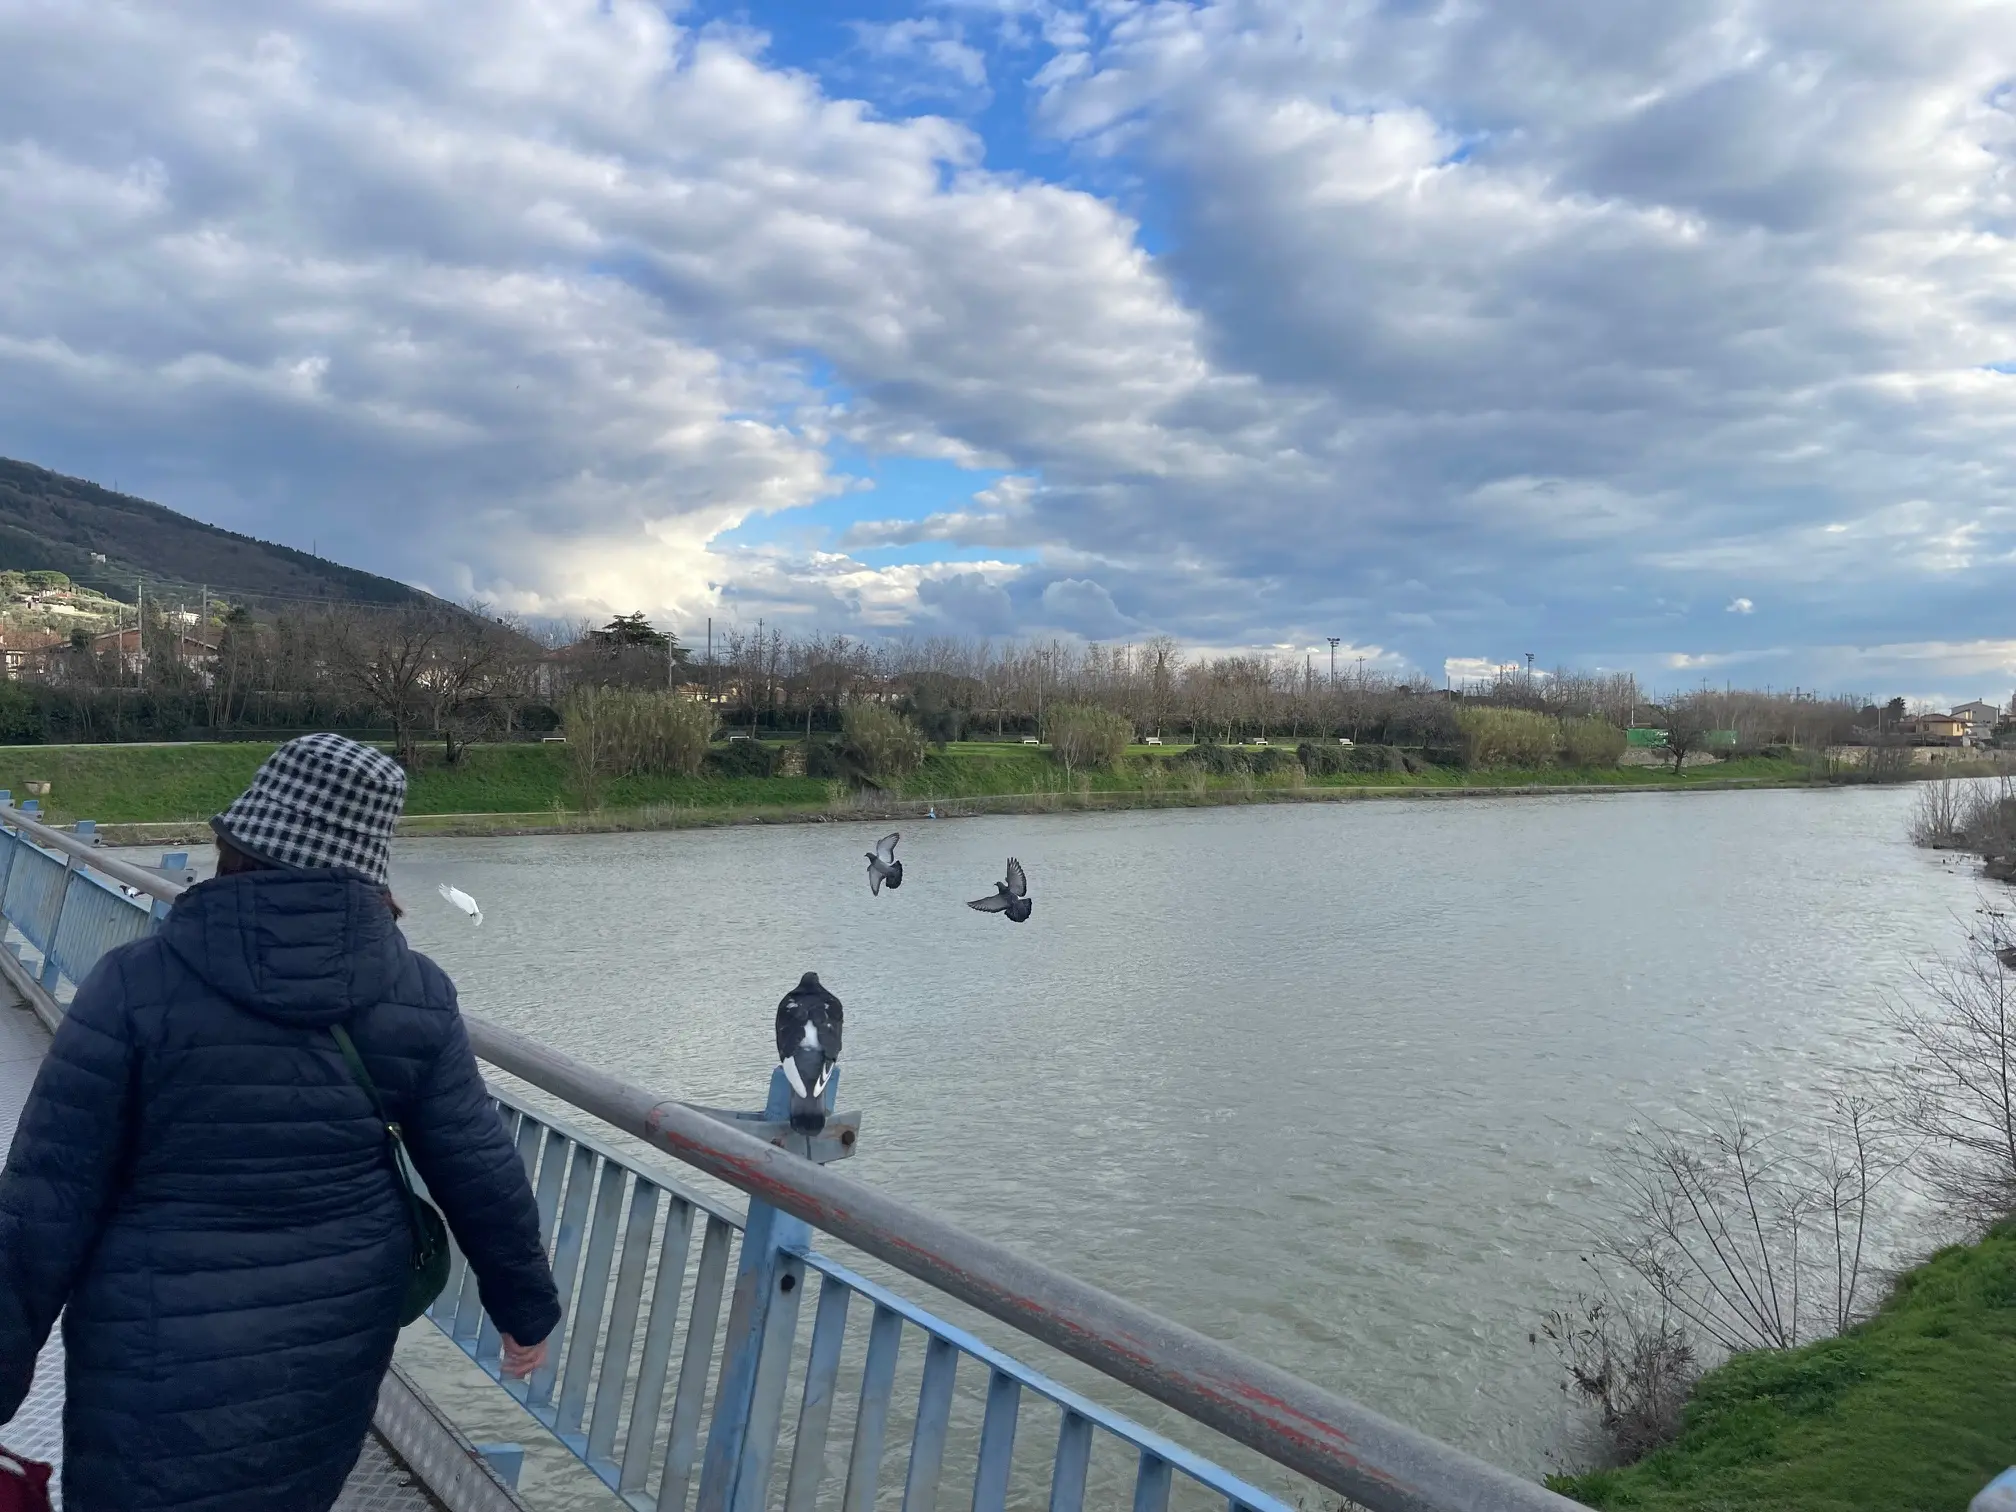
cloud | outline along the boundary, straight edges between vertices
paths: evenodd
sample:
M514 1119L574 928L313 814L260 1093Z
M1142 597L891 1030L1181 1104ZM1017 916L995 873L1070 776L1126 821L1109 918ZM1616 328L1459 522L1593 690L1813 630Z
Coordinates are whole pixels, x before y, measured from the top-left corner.
M1119 612L1109 591L1097 581L1063 577L1051 582L1042 590L1041 601L1043 616L1048 623L1092 640L1110 638L1137 627Z
M920 583L919 602L929 610L937 622L956 633L989 636L1009 635L1017 630L1017 616L1006 588L993 576L979 571L958 573Z
M1755 606L1753 601L1746 597L1737 597L1728 604L1725 612L1740 615L1749 615L1753 613Z
M940 542L963 546L1015 547L1036 544L1029 533L1028 506L1034 491L1033 479L1011 476L973 495L978 510L941 512L913 520L894 519L857 522L840 539L843 548L858 549Z
M1791 0L1684 0L1609 26L1574 5L1342 6L1323 0L956 4L860 26L845 74L779 67L758 37L641 0L497 0L479 28L444 0L389 7L278 0L252 29L225 0L155 9L1 3L0 451L120 483L226 524L538 612L762 613L831 628L1168 631L1195 645L1315 644L1336 633L1426 666L1518 657L1670 670L1667 657L1759 655L1739 594L1769 601L1776 669L1813 680L1924 666L1843 659L1839 646L1941 644L1957 677L2002 629L2016 542L2016 312L2016 134L2001 13L1965 0L1818 8ZM1020 483L922 519L880 518L787 552L724 543L738 523L832 498L860 453L1001 469ZM1005 77L1028 79L1042 143L920 112L920 100L970 114ZM937 544L1036 557L1034 563L867 565L850 553Z
M835 443L964 459L1014 456L1039 432L1047 454L1147 471L1179 444L1155 412L1209 377L1192 341L1194 321L1135 247L1128 218L1092 195L981 171L972 135L932 116L887 121L751 54L747 37L690 31L640 0L505 0L475 28L447 4L345 10L303 2L269 8L256 31L220 0L158 16L145 11L0 8L0 44L22 76L0 107L0 390L0 442L8 451L123 482L232 526L286 539L314 530L331 552L426 583L460 582L540 611L641 604L687 618L718 601L733 560L707 543L750 515L801 506L839 490L828 456ZM846 379L844 394L807 367L808 351ZM809 601L824 602L826 573L811 572Z
M957 22L944 16L921 16L885 23L857 21L850 23L862 58L888 72L887 91L894 99L913 101L946 98L980 107L989 100L987 57L982 50L967 42Z
M1461 688L1490 683L1502 676L1509 675L1522 669L1523 663L1497 662L1487 657L1447 657L1443 663L1443 671L1448 684Z

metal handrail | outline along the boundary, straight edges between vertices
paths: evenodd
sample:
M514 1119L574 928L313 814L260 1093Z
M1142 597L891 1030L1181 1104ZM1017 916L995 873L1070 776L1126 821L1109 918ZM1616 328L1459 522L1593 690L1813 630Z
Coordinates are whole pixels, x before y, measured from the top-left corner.
M17 830L44 848L59 851L123 885L131 887L158 901L171 904L186 889L156 872L106 855L93 844L29 816L11 804L0 804L0 823Z
M1568 1512L1577 1504L1416 1430L862 1183L773 1147L699 1110L624 1082L504 1027L464 1014L473 1048L488 1063L975 1308L1224 1434L1235 1441L1376 1512ZM115 858L8 805L0 805L0 824L160 903L172 904L186 886ZM836 1269L821 1256L812 1259L822 1272Z
M1376 1512L1568 1512L1576 1503L1128 1301L958 1227L870 1186L790 1155L686 1106L621 1081L503 1027L469 1017L469 1033L479 1056L511 1074L1162 1402Z

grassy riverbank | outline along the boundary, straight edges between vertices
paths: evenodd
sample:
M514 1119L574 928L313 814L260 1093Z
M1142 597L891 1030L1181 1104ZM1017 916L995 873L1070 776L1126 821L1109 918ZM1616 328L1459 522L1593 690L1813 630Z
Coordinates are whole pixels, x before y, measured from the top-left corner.
M2016 1461L2016 1223L2010 1221L1974 1245L1949 1248L1901 1278L1879 1314L1839 1337L1792 1351L1741 1355L1704 1377L1692 1393L1683 1434L1676 1442L1626 1469L1555 1478L1551 1485L1593 1507L1628 1512L1939 1512L1958 1512L1993 1477Z
M1314 779L1300 773L1212 776L1138 751L1121 771L1068 775L1042 749L969 742L930 753L919 772L879 792L856 793L824 780L799 777L658 777L607 780L597 810L582 811L571 783L564 746L531 744L474 747L452 768L433 750L412 778L407 811L413 833L636 829L898 813L936 802L942 814L1336 799L1364 796L1447 795L1520 789L1690 788L1794 784L1810 780L1810 770L1795 760L1756 758L1690 768L1682 774L1643 767L1472 772L1436 767L1420 773L1354 773ZM271 745L229 744L0 747L0 785L21 801L31 780L53 785L42 806L60 822L89 817L105 825L198 825L244 788Z

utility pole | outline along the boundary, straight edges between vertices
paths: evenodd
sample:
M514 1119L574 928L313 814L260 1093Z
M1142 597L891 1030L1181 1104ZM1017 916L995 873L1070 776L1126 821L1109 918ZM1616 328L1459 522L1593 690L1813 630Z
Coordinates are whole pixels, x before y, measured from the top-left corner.
M1331 662L1330 671L1332 684L1334 689L1337 679L1337 668L1336 663L1337 651L1341 641L1341 637L1331 636L1327 638L1330 648L1330 658Z

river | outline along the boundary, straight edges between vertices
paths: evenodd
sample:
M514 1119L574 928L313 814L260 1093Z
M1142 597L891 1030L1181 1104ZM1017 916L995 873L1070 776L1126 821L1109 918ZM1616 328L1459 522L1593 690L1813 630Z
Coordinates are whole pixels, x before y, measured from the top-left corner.
M1981 888L1966 865L1911 849L1905 838L1910 789L1852 789L1338 804L902 822L903 888L871 898L861 856L883 825L799 825L644 835L403 842L395 867L410 936L453 973L467 1007L644 1085L705 1103L753 1104L774 1062L771 1022L776 999L811 968L847 1003L843 1104L865 1110L862 1150L849 1171L1516 1470L1538 1474L1563 1453L1566 1414L1551 1359L1528 1340L1540 1312L1577 1281L1578 1224L1604 1213L1604 1150L1637 1120L1675 1118L1735 1100L1770 1122L1817 1109L1838 1069L1882 1055L1884 1003L1914 990L1914 969L1956 942ZM1028 867L1036 913L1026 926L968 911L1014 853ZM475 928L435 895L444 880L476 896L486 916Z

